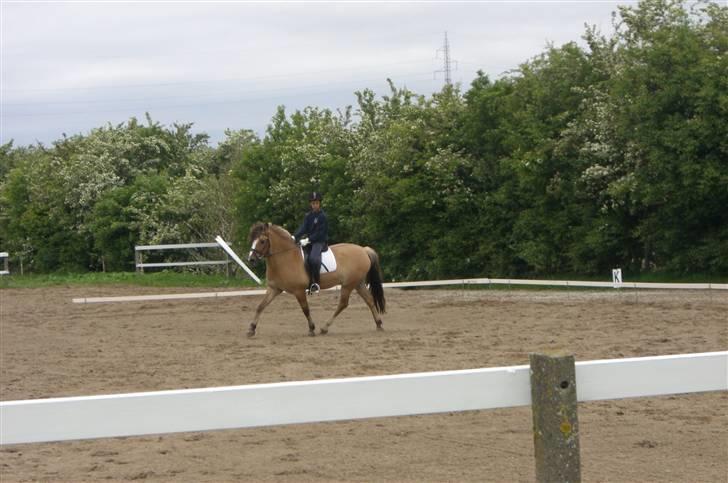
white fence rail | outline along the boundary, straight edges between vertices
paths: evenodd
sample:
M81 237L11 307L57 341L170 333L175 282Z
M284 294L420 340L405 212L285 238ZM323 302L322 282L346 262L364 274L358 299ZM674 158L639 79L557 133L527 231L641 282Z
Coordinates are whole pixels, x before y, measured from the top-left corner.
M238 256L232 249L227 242L226 242L218 235L215 240L218 245L240 266L245 270L252 279L256 281L258 285L261 285L262 283L260 279Z
M9 267L8 263L9 257L9 253L7 252L0 252L0 259L3 259L3 270L0 270L0 275L9 275Z
M472 278L470 279L459 279L412 282L390 282L382 284L386 288L406 288L448 286L491 285L531 285L577 287L606 288L614 287L613 282L578 281L563 281L507 279ZM207 292L130 296L86 297L72 299L74 303L106 303L121 302L154 301L177 299L188 299L263 295L266 290L243 290L241 291ZM728 284L706 283L683 284L679 283L622 283L620 287L639 289L728 290Z
M204 248L214 248L221 249L221 246L216 242L208 243L171 244L155 245L143 245L135 246L135 266L137 271L144 272L144 268L160 268L173 267L223 265L227 266L230 262L229 258L222 260L210 260L186 262L161 262L145 263L143 259L143 253L150 251L177 250L190 250Z
M368 377L125 394L0 402L0 444L10 444L252 427L486 409L529 405L531 401L528 365L506 367ZM719 352L580 362L576 363L577 399L584 401L728 390L728 352Z
M579 287L606 288L615 288L614 282L588 281L546 280L512 279L480 278L472 278L468 279L459 279L413 282L397 282L385 283L384 287L400 288L457 285L465 286L470 285L525 285L548 286ZM671 289L728 290L728 283L723 284L719 283L660 283L638 282L622 282L617 288L652 289Z

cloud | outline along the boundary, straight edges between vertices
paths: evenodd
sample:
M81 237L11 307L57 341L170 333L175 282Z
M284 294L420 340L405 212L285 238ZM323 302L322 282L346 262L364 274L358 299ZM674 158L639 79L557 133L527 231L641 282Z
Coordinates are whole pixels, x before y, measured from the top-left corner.
M74 132L81 125L89 129L112 119L120 121L149 109L155 119L194 122L202 130L223 124L233 129L250 128L262 132L276 105L296 106L317 105L329 107L345 100L351 104L354 90L370 87L386 95L386 77L426 95L442 86L442 55L437 56L447 30L453 59L458 62L453 78L467 85L480 68L494 78L543 51L547 42L578 41L587 23L607 28L616 3L597 2L367 3L191 3L179 2L119 3L115 2L69 3L2 3L2 15L2 140L13 138L31 143L42 132ZM255 112L256 116L233 115L231 105L238 112ZM243 125L254 117L256 125Z

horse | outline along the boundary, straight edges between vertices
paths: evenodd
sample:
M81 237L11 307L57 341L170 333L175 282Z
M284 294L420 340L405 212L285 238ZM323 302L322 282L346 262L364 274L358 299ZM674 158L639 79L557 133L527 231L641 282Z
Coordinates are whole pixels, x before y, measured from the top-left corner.
M280 226L259 222L252 225L249 234L249 240L252 244L248 257L248 262L254 262L264 258L266 265L267 290L264 298L257 307L255 315L247 333L248 337L255 336L259 320L264 309L279 295L285 291L295 296L308 322L309 336L315 336L315 325L310 314L306 291L309 286L309 276L305 268L302 251L289 232ZM335 319L348 305L351 292L356 290L371 311L377 330L383 330L381 314L385 312L386 303L382 284L383 278L378 254L371 248L349 243L342 243L329 246L336 258L336 271L321 273L320 286L322 290L340 285L341 289L337 308L324 326L320 328L320 334L326 335Z

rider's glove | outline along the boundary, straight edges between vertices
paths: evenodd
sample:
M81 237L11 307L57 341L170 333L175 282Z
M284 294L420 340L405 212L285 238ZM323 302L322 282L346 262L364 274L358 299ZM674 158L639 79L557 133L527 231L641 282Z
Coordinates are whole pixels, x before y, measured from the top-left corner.
M303 247L308 246L306 245L310 244L310 241L308 237L304 238L302 238L299 243L300 243L300 246Z

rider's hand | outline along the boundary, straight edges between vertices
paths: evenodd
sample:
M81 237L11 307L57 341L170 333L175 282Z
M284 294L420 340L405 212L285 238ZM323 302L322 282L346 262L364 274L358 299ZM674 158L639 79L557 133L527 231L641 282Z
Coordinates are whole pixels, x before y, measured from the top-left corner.
M304 238L302 238L299 243L300 243L300 246L303 247L308 246L306 245L310 244L310 241L308 237Z

